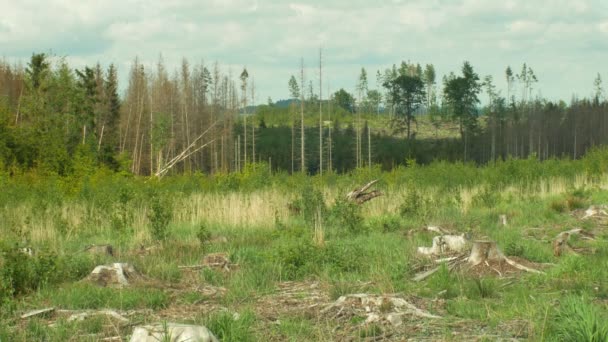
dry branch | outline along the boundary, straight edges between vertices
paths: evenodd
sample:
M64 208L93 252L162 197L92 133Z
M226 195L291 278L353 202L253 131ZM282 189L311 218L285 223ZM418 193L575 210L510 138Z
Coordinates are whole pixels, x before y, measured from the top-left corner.
M587 232L580 228L577 228L566 231L562 232L558 234L553 242L553 248L555 256L560 256L566 252L574 252L574 251L568 242L571 235L581 235L585 239L594 240L594 235L588 232Z
M47 308L36 310L30 311L22 315L21 314L21 319L24 319L37 316L44 315L55 311L55 308L53 307L49 307L51 308Z
M374 198L382 195L381 191L375 190L368 192L366 192L368 189L378 182L378 180L373 180L365 185L350 192L346 196L347 199L356 203L361 204L366 202Z

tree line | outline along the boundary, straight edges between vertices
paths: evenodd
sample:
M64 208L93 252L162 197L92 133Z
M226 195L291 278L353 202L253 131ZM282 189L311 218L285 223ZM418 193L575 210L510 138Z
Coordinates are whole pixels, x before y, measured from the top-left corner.
M116 67L96 65L79 69L70 68L66 60L34 53L25 67L0 61L0 168L16 172L32 169L64 175L76 172L85 165L99 165L140 175L158 175L187 172L223 173L241 170L250 162L268 162L274 170L313 173L328 171L346 172L352 169L380 164L386 170L412 159L424 164L433 160L460 160L485 163L508 158L526 158L532 156L542 159L561 157L580 158L590 147L608 143L608 108L599 73L593 83L594 97L581 99L573 98L570 103L549 101L533 95L538 79L531 67L524 63L518 73L507 67L504 74L507 93L502 95L491 76L480 77L469 62L464 62L459 73L448 73L438 85L434 65L405 62L376 72L376 89L370 89L367 71L362 67L352 94L344 89L322 91L322 54L319 50L319 87L306 80L303 60L298 77L292 75L287 83L291 99L287 108L279 110L269 98L269 105L255 106L256 92L254 79L244 67L240 73L222 69L218 63L189 63L185 58L177 70L168 71L161 57L155 65L147 67L136 57L130 67L127 88L120 97ZM436 125L450 123L458 128L459 138L417 139L417 121L424 114ZM391 134L384 134L370 123L374 116L387 119ZM480 98L487 99L482 107Z

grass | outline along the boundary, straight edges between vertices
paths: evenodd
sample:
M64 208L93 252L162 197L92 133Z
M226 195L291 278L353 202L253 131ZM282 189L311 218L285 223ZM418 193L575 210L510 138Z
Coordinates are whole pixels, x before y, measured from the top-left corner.
M340 322L302 312L268 313L264 300L280 293L280 283L317 283L330 301L351 293L395 293L427 303L431 311L444 317L439 326L428 325L413 334L443 338L454 329L488 338L521 336L533 340L606 340L606 310L608 302L608 235L599 223L580 221L568 213L591 204L608 204L608 176L602 175L591 177L584 172L584 161L563 161L564 172L552 171L551 160L545 163L519 162L476 169L461 164L421 167L378 174L367 169L345 176L328 175L326 179L274 176L269 185L238 191L213 188L212 180L194 177L189 181L169 178L165 183L149 185L134 179L132 184L114 180L101 181L96 186L100 194L64 195L50 184L52 180L34 182L32 193L24 193L18 179L5 187L6 192L15 194L14 200L0 199L1 263L12 262L11 267L0 267L0 340L67 340L90 334L113 334L100 319L80 324L59 320L53 329L42 319L27 320L22 329L15 318L24 311L49 306L74 310L110 309L121 310L153 310L155 319L177 319L173 312L180 312L179 321L205 324L224 341L268 340L275 341L331 340L337 338L333 329L342 323L354 329L348 337L362 340L389 332L385 326L364 324L364 316ZM438 225L459 233L468 231L473 237L494 239L506 255L524 258L534 262L554 264L542 275L525 274L514 278L472 277L442 269L420 284L410 280L420 266L430 262L416 256L416 247L430 244L432 236L416 229L428 224ZM101 288L80 281L96 265L115 261L128 262L152 281L123 289ZM554 257L550 241L557 233L578 226L598 232L596 241L572 240L574 245L595 248L595 254ZM323 202L323 244L314 241L314 221L290 212L287 203L311 201L310 208L320 208L314 197L303 198L304 181L315 183ZM338 201L349 189L371 178L379 178L383 195L358 208L348 207ZM178 266L200 264L206 253L225 252L238 267L229 272L205 268L185 274ZM90 256L82 252L86 244L112 243L116 256ZM147 201L148 187L159 187L167 197L154 203ZM201 285L226 288L223 296L215 297L201 292ZM13 253L16 247L28 245L39 251L33 258ZM113 196L113 186L130 189L117 191L116 203L104 202L104 196ZM136 253L142 245L158 247L144 257ZM159 219L157 238L150 232L152 219ZM524 331L508 328L518 322L526 322ZM500 225L498 215L508 215L508 226ZM524 178L539 170L546 172L544 177ZM307 291L297 294L297 300L307 300ZM118 331L124 337L131 333L128 329ZM210 242L220 236L228 242ZM155 206L156 214L150 214L151 204ZM19 293L8 291L18 285ZM456 326L465 319L467 327ZM507 171L515 175L504 179Z

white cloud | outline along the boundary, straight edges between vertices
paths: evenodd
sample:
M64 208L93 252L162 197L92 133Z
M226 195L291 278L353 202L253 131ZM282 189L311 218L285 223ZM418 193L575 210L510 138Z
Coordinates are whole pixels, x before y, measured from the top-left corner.
M324 48L328 80L334 88L352 89L361 66L366 66L370 74L375 74L375 69L387 67L402 60L424 63L434 63L440 74L458 70L463 60L470 60L480 74L493 73L497 80L507 65L517 66L524 62L539 66L540 85L546 96L568 98L571 91L582 93L587 84L568 82L572 78L558 65L574 63L585 68L580 72L595 75L599 58L608 54L607 45L598 43L598 33L608 34L608 21L600 15L607 7L603 0L585 1L555 0L536 1L524 0L491 1L483 0L420 0L372 2L363 0L269 2L256 0L176 0L172 1L110 0L99 2L68 0L51 0L46 2L42 11L39 2L31 0L5 2L0 19L0 46L5 57L27 59L33 51L53 50L79 65L114 62L121 66L120 72L125 75L135 55L152 65L162 53L170 69L178 64L183 56L193 60L219 61L240 68L246 64L256 80L261 99L271 96L275 99L287 96L286 81L291 73L296 73L302 56L308 66L316 65L319 46ZM543 85L544 75L540 72L563 78Z
M543 26L537 22L529 20L517 20L512 22L508 25L508 29L511 33L522 34L535 34L542 30Z

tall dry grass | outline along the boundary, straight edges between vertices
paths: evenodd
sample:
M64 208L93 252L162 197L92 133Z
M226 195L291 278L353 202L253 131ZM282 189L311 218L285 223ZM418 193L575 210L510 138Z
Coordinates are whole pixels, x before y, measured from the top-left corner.
M219 193L195 193L188 195L176 195L172 202L172 225L195 225L203 222L215 225L242 227L265 227L272 228L277 220L285 221L290 215L287 205L299 195L294 190L272 188L245 193L241 192ZM9 230L19 230L26 240L38 243L44 242L54 244L62 240L70 240L85 233L96 236L109 236L113 235L111 218L105 213L80 202L66 202L57 206L50 205L43 210L30 203L24 203L9 209L5 208L3 214L4 222L0 222L0 234ZM608 188L608 173L593 180L581 174L573 180L562 178L544 179L533 185L511 185L502 190L502 194L509 194L520 197L533 195L543 198L564 193L573 188L592 187ZM410 190L406 186L394 185L383 190L383 195L363 205L361 210L365 218L397 213ZM132 243L139 243L150 239L146 206L144 204L131 207L132 220L130 228L133 234ZM483 186L460 187L461 211L465 214L471 207L473 198L483 190ZM337 198L345 195L336 188L328 187L323 192L327 204L331 205ZM442 194L437 187L428 186L420 189L435 204Z

